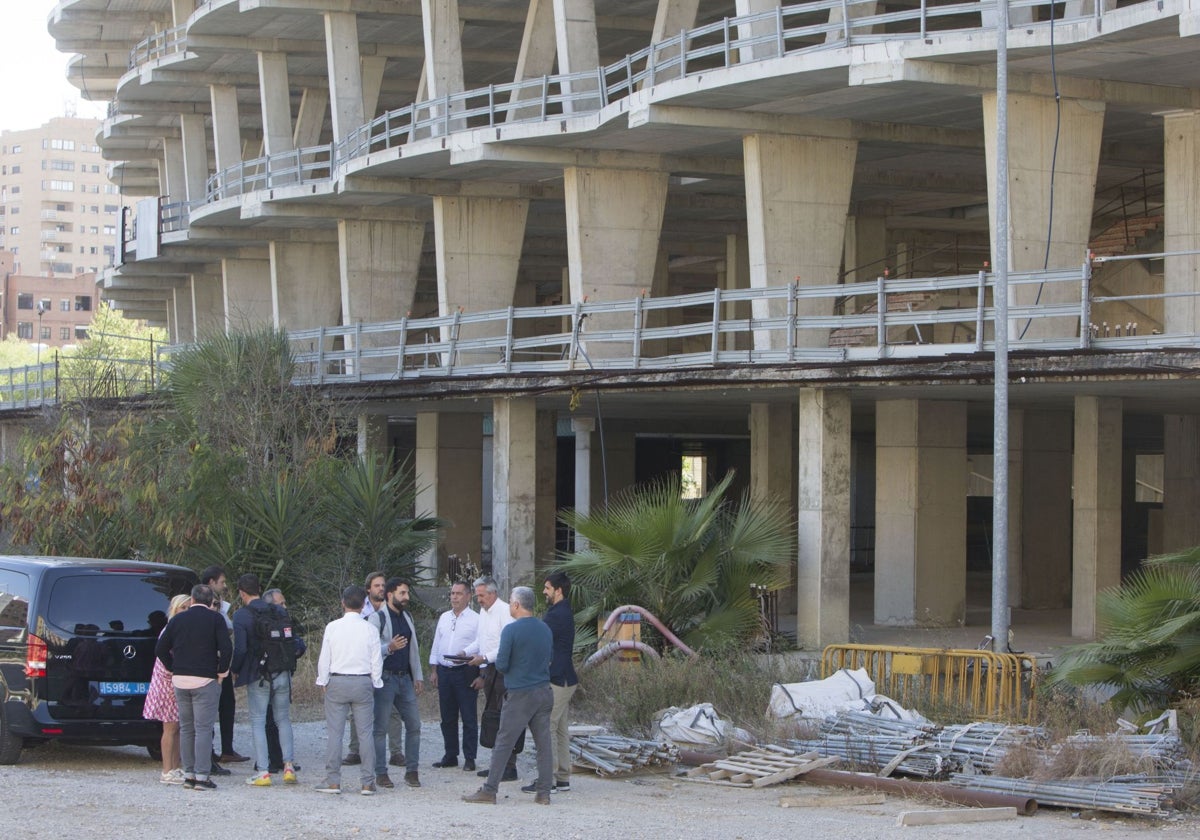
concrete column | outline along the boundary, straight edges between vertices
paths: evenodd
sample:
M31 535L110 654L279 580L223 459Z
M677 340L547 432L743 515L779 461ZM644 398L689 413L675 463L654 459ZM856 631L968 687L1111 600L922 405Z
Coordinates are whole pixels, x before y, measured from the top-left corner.
M177 27L185 24L195 9L195 0L171 0L172 22L172 27Z
M842 390L812 389L801 389L799 400L798 489L797 642L802 650L820 650L828 644L849 640L849 573L851 505L851 418L849 392Z
M874 16L877 12L878 3L873 2L869 3L859 3L847 7L848 17L843 15L843 10L841 6L834 6L829 13L829 23L841 25L844 21L849 20L849 32L852 38L855 35L871 34L881 31L878 24L869 27L861 26L855 26L855 21L859 19ZM845 27L839 25L838 29L827 32L826 43L841 43L847 40Z
M434 515L447 521L435 550L425 561L428 572L440 574L447 569L446 558L452 554L477 564L482 564L483 424L481 415L472 413L423 412L417 414L415 468L417 489L416 510L421 514Z
M227 333L255 328L264 324L273 324L271 268L268 260L259 260L226 258L222 260L222 274L223 310L225 314L225 329Z
M205 188L209 172L208 167L209 163L207 141L204 116L200 114L184 114L180 116L186 194L180 200L195 201L204 199L206 192Z
M751 500L759 504L781 504L795 515L797 494L795 443L795 407L789 403L751 403L749 415L750 443L749 488ZM781 611L789 614L797 610L797 594L795 588L796 573L789 573L789 586L781 594L779 604Z
M306 88L302 92L293 135L293 146L298 149L319 144L325 118L329 108L329 93L328 89Z
M464 91L465 89L461 32L462 28L457 0L422 0L422 18L426 60L422 77L425 84L425 95L417 98L432 100ZM451 131L463 127L462 120L453 120L448 126ZM430 113L434 116L441 114L441 109L435 106ZM443 127L440 123L434 130L435 134L442 132Z
M356 14L347 12L326 12L324 16L329 92L332 110L333 137L335 142L340 141L365 122L363 110L363 91L357 20Z
M883 275L888 266L888 244L885 216L857 215L848 218L846 227L844 253L845 275L844 279L846 284L873 281Z
M191 288L191 281L183 286L177 286L172 289L172 298L170 305L174 313L174 320L176 331L172 334L174 343L193 343L196 339L195 316L193 308L193 298Z
M216 167L217 172L236 166L241 161L241 148L240 119L236 88L232 85L210 85L210 96L213 124L213 132Z
M335 242L286 242L277 240L270 243L271 288L273 321L277 329L304 329L341 324L339 252Z
M1038 270L1047 264L1047 241L1049 237L1048 268L1078 268L1084 263L1089 241L1105 105L1098 102L1063 99L1061 103L1061 126L1056 130L1058 111L1054 97L1010 93L1008 106L1010 125L1021 126L1020 142L1009 142L1009 242L1010 268L1014 271ZM997 143L996 136L996 95L988 92L983 97L985 144L993 254L1000 234L995 228ZM1080 284L1076 283L1012 286L1010 296L1016 305L1079 302ZM1013 338L1068 337L1078 335L1078 317L1009 322ZM1054 199L1052 228L1050 223L1052 180Z
M362 58L361 65L363 96L363 111L364 121L368 122L375 117L387 61L387 56L367 56Z
M536 512L538 461L536 404L533 398L497 398L493 402L494 437L493 442L493 572L504 593L516 584L531 584L535 575L536 545Z
M556 545L557 501L557 413L552 411L537 411L536 416L536 450L537 454L536 473L535 524L535 566L539 573L554 562ZM542 579L535 575L532 585L538 590Z
M424 222L341 220L338 224L338 243L341 309L344 325L397 320L406 316L413 306L425 229ZM360 336L364 348L395 345L398 337L394 332ZM364 360L363 373L378 373L396 370L396 361L390 359Z
M556 39L553 0L529 0L526 19L513 82L519 82L553 74L556 54ZM514 97L517 101L536 100L528 106L509 111L508 120L517 120L540 114L541 108L539 88L531 86L516 91Z
M196 339L200 340L221 333L225 330L225 314L222 276L194 274L189 285L192 298L192 310L194 314Z
M187 200L187 183L182 140L175 138L164 138L162 142L163 150L163 160L159 168L160 191L170 202Z
M695 27L699 0L659 0L651 36L651 43L658 43L677 38L681 32ZM656 63L666 63L678 57L680 52L678 45L664 47L654 52L653 57ZM679 65L654 72L654 84L680 77Z
M878 401L876 412L876 480L875 623L880 625L934 627L959 626L965 621L966 406L963 402L903 399Z
M523 199L433 196L435 244L438 277L439 313L447 316L460 309L473 313L504 308L512 305L524 235L529 202ZM462 326L459 341L504 335L504 324L498 323ZM454 363L497 361L502 357L502 347L478 353L460 353Z
M803 286L834 284L838 281L857 145L857 141L785 135L748 135L744 140L745 176L751 287L763 288L799 282ZM797 331L796 347L825 347L828 343L828 330L804 329ZM832 315L833 298L798 302L799 316ZM787 337L782 329L755 336L755 348L762 350L787 347ZM786 316L787 301L754 301L755 318Z
M1097 628L1096 617L1097 597L1102 591L1119 585L1121 568L1122 401L1118 398L1085 396L1077 396L1075 400L1073 476L1074 507L1073 512L1072 583L1072 636L1093 639Z
M1193 296L1170 298L1165 307L1164 330L1166 334L1191 336L1200 332L1200 303L1195 296L1200 294L1200 254L1193 253L1200 250L1200 110L1172 112L1164 118L1164 179L1165 183L1164 224L1164 251L1169 253L1194 252L1180 256L1166 257L1164 263L1164 290L1166 294L1184 294Z
M294 150L289 82L286 54L261 52L258 55L261 106L262 114L264 155L270 155Z
M1163 552L1173 552L1200 545L1200 455L1200 415L1165 415L1163 419L1164 446L1163 467Z
M718 281L723 291L750 288L748 240L744 234L727 234L726 239L726 255L722 267L718 272ZM750 334L743 333L727 333L722 336L724 350L751 350L752 341ZM745 301L729 302L723 304L723 317L727 319L748 319L751 315L750 303Z
M591 513L592 481L592 433L595 428L595 417L575 416L571 418L571 427L575 437L574 510L581 515L585 516ZM587 546L586 538L576 534L575 541L575 551L584 551Z
M649 286L654 274L668 185L667 172L656 172L568 167L564 173L568 258L572 300L631 300ZM588 331L633 327L630 316L591 316L585 325L584 337ZM632 348L626 344L586 342L586 352L592 359L628 355Z
M594 0L553 0L558 70L560 74L569 74L595 70L600 64ZM563 112L590 111L600 107L601 102L597 92L597 81L589 79L563 83L564 94L582 97L563 102Z
M386 415L365 413L357 415L357 426L356 443L358 456L363 459L372 458L384 463L391 456L388 432L388 419Z
M1069 606L1071 599L1071 537L1072 413L1065 411L1044 411L1024 410L1021 419L1022 457L1020 479L1020 512L1021 530L1017 541L1010 530L1010 545L1020 549L1019 593L1010 603L1028 609L1056 609ZM1010 488L1015 484L1010 470Z
M765 39L762 43L754 44L747 43L738 50L741 62L777 57L779 53L777 40L771 36L777 31L775 18L766 18L752 23L741 24L737 28L737 35L739 40L748 42L752 39ZM735 0L735 16L740 17L773 11L782 5L781 0Z

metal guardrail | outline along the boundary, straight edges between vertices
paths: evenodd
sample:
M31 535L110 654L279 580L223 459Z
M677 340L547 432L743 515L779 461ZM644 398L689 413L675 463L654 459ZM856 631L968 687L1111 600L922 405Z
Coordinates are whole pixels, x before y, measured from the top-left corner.
M896 11L856 16L858 10L875 9L875 0L819 0L714 22L688 30L591 71L553 75L456 93L390 111L357 128L335 146L317 146L255 159L221 171L208 178L206 201L210 202L277 185L276 176L298 178L294 183L310 183L332 178L334 169L364 155L455 132L522 122L542 122L592 114L658 82L840 46L889 40L914 40L955 33L991 34L989 16L995 14L996 0L941 4L933 0L920 0L917 6ZM1101 20L1107 3L1097 2L1083 14L1067 17L1065 7L1050 0L1015 0L1009 3L1012 28L1030 29L1051 26L1050 20L1034 21L1034 9L1063 10L1057 25L1072 21ZM291 158L327 161L327 171L295 161ZM1012 13L1029 9L1028 21Z
M444 377L555 373L577 370L661 370L753 364L824 363L987 353L995 349L990 335L996 312L990 302L995 276L981 272L977 274L921 279L880 278L870 282L816 286L789 285L762 289L715 290L672 297L584 302L447 315L289 332L304 383L328 383ZM1022 289L1070 288L1074 300L1054 303L1009 304L1011 348L1049 351L1093 348L1119 350L1200 346L1199 335L1106 334L1091 329L1092 306L1175 297L1168 294L1090 297L1091 267L1010 274L1009 282L1016 298ZM940 295L938 308L893 309L889 300L918 293ZM1027 325L1052 319L1060 337L1025 336ZM844 330L855 330L858 346L829 346L828 337ZM834 302L850 298L861 304L859 313L833 314ZM962 332L969 341L936 341L938 332Z
M185 50L187 41L186 35L187 25L182 24L153 34L144 39L131 49L126 69L132 70L150 61Z
M935 705L954 705L971 709L976 717L994 720L1030 720L1036 710L1036 691L1038 674L1036 662L1029 656L980 650L963 650L854 645L830 645L824 649L821 662L821 677L826 678L841 669L866 669L878 691L908 706L918 702Z

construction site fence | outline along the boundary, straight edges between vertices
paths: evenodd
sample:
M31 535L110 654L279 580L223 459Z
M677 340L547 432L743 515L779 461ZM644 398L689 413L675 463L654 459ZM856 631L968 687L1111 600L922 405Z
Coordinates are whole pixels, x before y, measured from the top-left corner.
M919 705L927 709L959 708L979 719L1016 722L1031 720L1036 711L1037 663L1033 657L1023 654L985 651L860 645L830 645L823 650L820 675L825 678L842 669L865 669L875 684L877 693L884 694L909 708Z

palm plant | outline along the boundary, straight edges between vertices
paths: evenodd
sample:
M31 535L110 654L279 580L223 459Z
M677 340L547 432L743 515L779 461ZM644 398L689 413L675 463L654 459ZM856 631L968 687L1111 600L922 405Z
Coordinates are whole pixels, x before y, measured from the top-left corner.
M1097 604L1100 639L1073 648L1051 677L1053 682L1102 686L1113 691L1111 703L1118 708L1146 711L1167 706L1183 695L1200 691L1200 546L1188 550L1151 559L1119 587L1102 593Z
M583 633L595 626L596 619L626 603L648 608L692 648L710 648L745 643L761 631L758 603L751 591L751 583L776 590L787 586L794 549L794 522L785 508L777 503L751 501L745 496L735 505L724 499L734 474L730 473L701 500L682 499L680 479L675 477L639 488L615 498L607 508L585 515L568 509L559 518L588 543L583 551L563 554L555 568L567 572L572 581L572 601L580 605L576 615Z

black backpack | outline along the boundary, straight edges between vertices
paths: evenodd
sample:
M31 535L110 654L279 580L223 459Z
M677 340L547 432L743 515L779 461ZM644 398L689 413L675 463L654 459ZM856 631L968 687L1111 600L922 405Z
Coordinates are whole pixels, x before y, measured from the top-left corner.
M257 658L259 675L263 678L272 679L281 673L294 671L296 667L295 627L286 609L272 603L264 608L254 608L254 635L252 653Z

